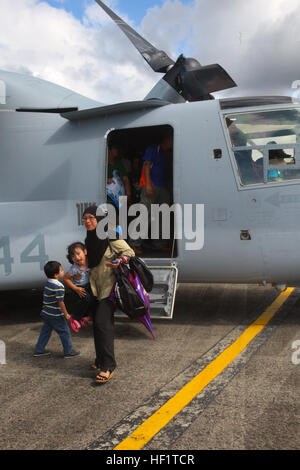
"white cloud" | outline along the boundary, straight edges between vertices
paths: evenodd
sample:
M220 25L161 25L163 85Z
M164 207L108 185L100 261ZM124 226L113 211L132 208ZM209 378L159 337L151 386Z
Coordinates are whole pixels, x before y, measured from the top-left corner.
M51 81L101 102L114 102L128 100L142 99L162 75L154 73L124 35L94 1L90 1L87 5L82 23L65 11L34 0L1 0L0 37L0 68L30 74ZM288 91L293 80L300 79L300 69L298 55L300 16L298 12L298 0L273 0L267 3L256 0L196 0L190 4L183 4L178 0L167 0L162 7L155 6L147 11L138 32L158 48L166 51L175 60L182 48L188 56L189 52L203 64L219 62L240 86L233 92L240 96L244 90L249 90L251 94L269 89L271 93L279 89ZM107 2L119 15L136 28L125 14L117 10L118 0L112 0Z
M300 21L298 10L299 0L275 0L263 2L259 0L244 1L238 0L211 0L207 2L203 0L196 0L190 21L193 26L191 40L194 46L194 53L204 64L219 62L228 71L239 87L229 92L238 95L248 92L252 94L261 93L289 93L292 81L300 77L298 62L298 43L297 34L291 35L292 30L299 31ZM204 9L204 5L208 7Z
M220 95L265 94L291 93L291 83L295 80L300 78L300 67L298 58L300 21L299 0L275 0L262 2L261 0L196 0L190 4L182 4L179 0L173 1L167 0L161 8L157 7L150 9L142 24L145 34L174 57L179 53L178 45L184 46L186 55L190 55L198 59L202 65L217 63L223 66L236 82L238 87L224 92Z
M86 17L85 22L82 23L64 10L54 8L45 3L38 3L34 0L1 0L0 37L0 69L30 74L53 82L101 102L113 102L125 100L142 99L155 82L156 77L152 77L143 61L110 20L101 24L91 24L91 18ZM87 15L92 11L88 8ZM97 4L97 11L101 11Z

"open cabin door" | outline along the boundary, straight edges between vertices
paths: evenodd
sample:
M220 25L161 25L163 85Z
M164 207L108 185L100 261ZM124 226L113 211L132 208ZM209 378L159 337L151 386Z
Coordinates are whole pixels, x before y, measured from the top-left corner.
M176 263L174 261L169 265L160 265L155 264L156 259L144 259L146 264L153 274L154 280L154 285L152 290L149 294L150 296L151 318L168 319L172 319L177 285L178 271ZM118 317L126 317L126 314L116 309L115 315ZM160 262L164 261L166 263L168 260L159 259Z

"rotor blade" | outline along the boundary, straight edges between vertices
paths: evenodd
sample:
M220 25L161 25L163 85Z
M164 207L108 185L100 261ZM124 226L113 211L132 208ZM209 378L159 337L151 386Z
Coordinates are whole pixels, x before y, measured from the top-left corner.
M98 4L113 20L120 28L125 34L132 43L137 49L146 61L155 72L159 72L163 73L167 72L169 66L174 64L174 61L163 51L158 50L141 36L125 22L100 0L95 0Z

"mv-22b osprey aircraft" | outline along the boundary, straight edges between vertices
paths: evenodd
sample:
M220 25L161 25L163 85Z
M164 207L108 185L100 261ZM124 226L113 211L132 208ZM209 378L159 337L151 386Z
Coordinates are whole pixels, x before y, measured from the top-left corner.
M289 97L251 97L215 100L211 93L237 86L219 64L201 66L197 60L180 56L175 63L166 53L155 48L99 0L95 0L123 31L154 71L164 75L143 100L109 105L101 104L43 80L4 71L0 72L1 167L0 176L0 290L38 288L44 281L43 267L47 260L56 259L66 266L66 246L85 237L85 230L82 224L82 213L89 204L106 202L108 144L116 140L124 157L142 156L147 146L158 141L165 130L172 131L173 139L172 171L170 175L173 203L181 206L198 204L204 207L203 217L196 221L195 233L203 228L204 238L193 246L191 238L184 230L182 238L171 239L169 253L146 252L143 257L155 273L156 287L151 294L152 313L171 318L177 282L260 283L297 286L300 280L300 136L300 106Z

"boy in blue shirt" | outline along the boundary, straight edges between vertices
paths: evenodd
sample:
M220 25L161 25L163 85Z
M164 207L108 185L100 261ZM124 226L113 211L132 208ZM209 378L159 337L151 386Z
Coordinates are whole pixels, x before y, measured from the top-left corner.
M62 343L65 358L77 357L81 352L73 350L70 334L70 330L67 324L70 318L64 303L64 297L65 291L64 286L59 280L64 274L62 267L57 261L49 261L44 267L44 271L47 277L47 282L44 288L43 297L43 304L41 314L44 322L35 349L34 357L47 356L51 354L50 352L44 349L49 340L53 330L56 331L59 336Z

